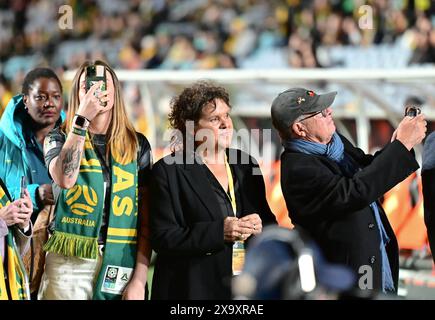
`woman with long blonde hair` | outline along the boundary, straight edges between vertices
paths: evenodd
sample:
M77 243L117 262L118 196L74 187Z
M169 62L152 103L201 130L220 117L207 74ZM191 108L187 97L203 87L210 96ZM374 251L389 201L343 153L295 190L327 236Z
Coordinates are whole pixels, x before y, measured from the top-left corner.
M152 161L150 144L142 134L136 132L127 116L122 96L120 83L111 67L101 61L82 63L73 80L66 122L62 126L55 129L47 136L44 145L45 160L50 174L54 181L56 204L54 225L51 229L52 233L45 247L47 253L45 270L38 298L43 299L144 299L147 274L151 251L148 241L147 218L147 187ZM104 66L106 89L102 80L87 87L87 66Z

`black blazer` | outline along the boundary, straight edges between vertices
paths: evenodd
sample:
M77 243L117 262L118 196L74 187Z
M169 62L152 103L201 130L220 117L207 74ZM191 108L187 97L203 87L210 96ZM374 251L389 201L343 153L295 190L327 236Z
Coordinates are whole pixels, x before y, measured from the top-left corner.
M346 153L363 169L355 174L352 178L345 177L337 163L323 156L318 156L286 151L281 155L281 185L289 213L293 223L302 227L308 231L321 248L327 259L334 262L350 266L357 276L361 266L366 265L371 266L373 271L373 288L379 291L382 287L381 256L380 249L380 233L372 210L369 206L372 202L377 201L381 196L398 183L402 181L419 167L412 152L410 152L397 140L389 144L374 156L367 155L361 150L352 146L348 140L341 136ZM389 259L396 291L398 279L398 245L393 231L381 206L379 204L381 220L390 239L386 249ZM361 271L361 276L367 273Z
M157 254L153 278L151 299L231 299L232 257L232 244L224 242L223 222L224 218L213 190L201 164L195 159L191 158L193 164L167 164L175 155L171 155L160 160L153 166L153 181L151 185L151 197L150 224L152 248ZM269 207L266 199L264 181L262 175L253 175L253 169L259 169L255 160L238 149L237 156L246 156L250 163L231 165L239 184L242 207L241 217L252 213L258 213L263 221L263 226L269 223L276 223L275 217ZM180 153L175 156L179 160L184 156Z

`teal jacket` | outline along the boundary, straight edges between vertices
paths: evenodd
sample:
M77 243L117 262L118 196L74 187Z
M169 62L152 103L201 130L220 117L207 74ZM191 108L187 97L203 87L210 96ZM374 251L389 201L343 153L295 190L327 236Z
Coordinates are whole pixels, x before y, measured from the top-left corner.
M22 175L26 176L27 181L31 182L31 173L26 154L26 144L24 139L22 125L16 118L16 111L24 108L23 96L20 94L13 97L9 102L0 120L0 177L4 182L8 189L13 200L20 198L20 180ZM34 212L38 212L43 208L39 208L35 198L38 184L28 184L28 188L33 204ZM65 118L65 114L62 110L61 115L62 122Z

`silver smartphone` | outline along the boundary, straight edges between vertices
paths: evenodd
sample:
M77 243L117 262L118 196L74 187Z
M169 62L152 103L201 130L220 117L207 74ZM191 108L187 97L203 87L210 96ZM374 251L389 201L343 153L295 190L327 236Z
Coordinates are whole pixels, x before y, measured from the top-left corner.
M25 196L25 191L27 188L27 183L26 176L22 176L21 178L20 185L20 198L24 198Z

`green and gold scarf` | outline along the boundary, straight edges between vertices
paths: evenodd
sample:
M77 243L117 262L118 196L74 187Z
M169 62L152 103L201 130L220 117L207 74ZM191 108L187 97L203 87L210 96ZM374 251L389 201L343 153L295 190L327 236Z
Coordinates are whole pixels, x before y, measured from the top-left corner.
M90 141L88 136L85 142L85 150L80 165L79 173L76 183L72 188L62 190L56 205L55 214L55 231L48 241L44 248L47 251L80 258L97 259L98 255L98 238L102 222L104 199L104 181L101 165ZM119 299L123 289L128 282L136 260L137 232L137 161L135 160L125 165L117 163L112 155L112 178L110 210L106 243L104 248L103 263L94 290L94 299Z
M5 272L3 264L3 257L0 256L0 300L30 300L29 291L29 284L27 275L13 235L14 230L11 228L16 228L15 226L10 228L6 238L6 250L5 250L7 266L7 282L5 279ZM0 187L0 209L10 204L10 200L1 186Z

